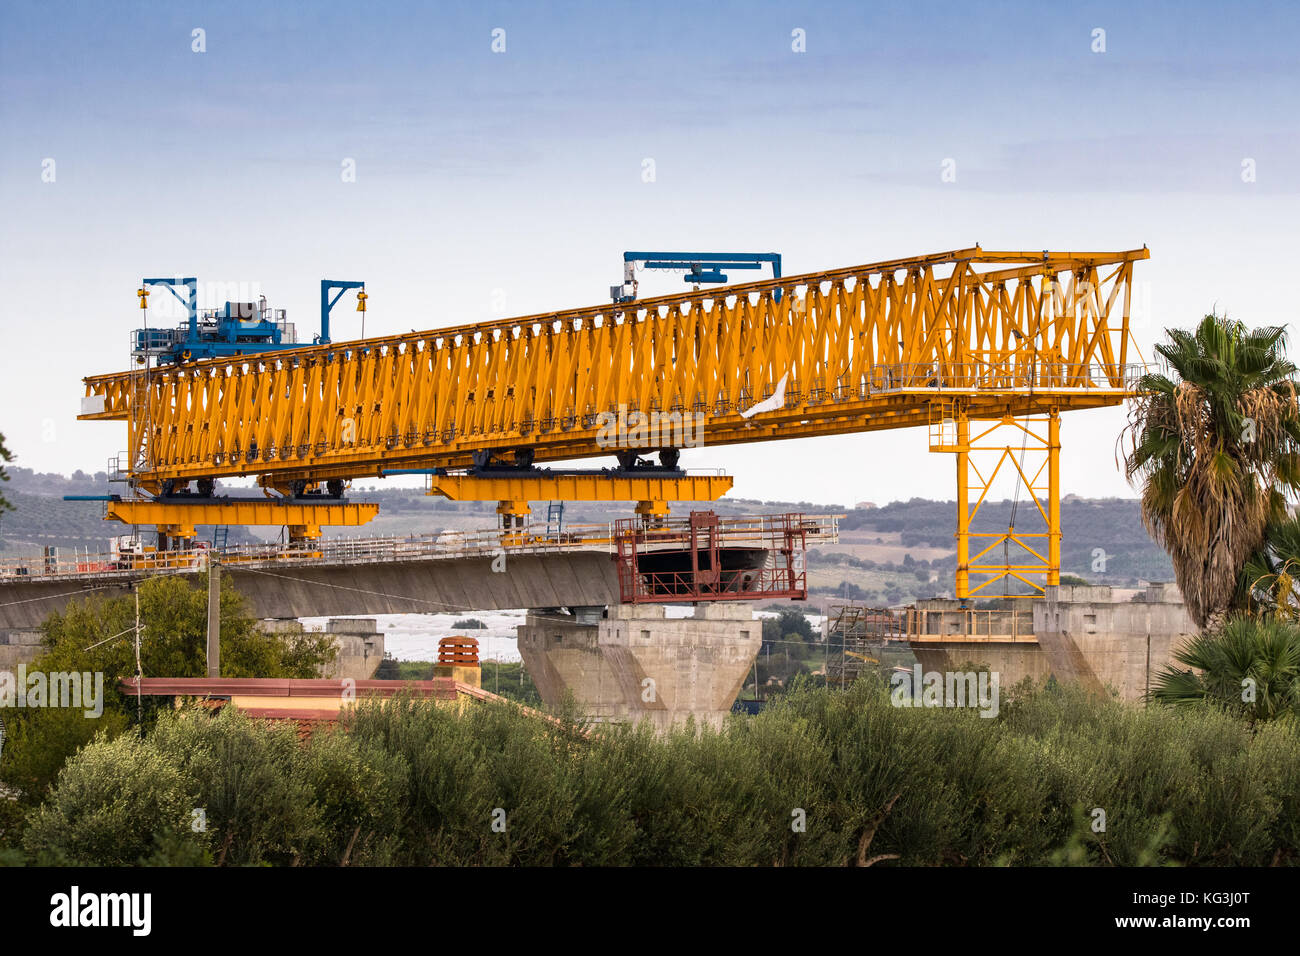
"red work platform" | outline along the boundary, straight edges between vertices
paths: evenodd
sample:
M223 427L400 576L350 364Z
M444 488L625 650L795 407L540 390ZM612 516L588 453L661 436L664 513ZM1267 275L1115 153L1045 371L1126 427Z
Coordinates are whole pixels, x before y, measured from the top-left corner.
M722 518L712 511L692 512L687 519L668 519L651 525L638 518L615 522L616 559L622 604L727 601L780 598L804 599L808 596L804 557L809 533L820 534L820 524L795 513Z

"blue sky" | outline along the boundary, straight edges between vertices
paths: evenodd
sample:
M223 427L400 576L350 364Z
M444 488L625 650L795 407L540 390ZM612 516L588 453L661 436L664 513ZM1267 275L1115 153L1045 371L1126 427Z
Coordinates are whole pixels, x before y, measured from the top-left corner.
M397 332L600 302L619 276L624 248L779 250L792 273L959 247L1124 249L1149 244L1153 259L1139 266L1137 337L1145 354L1165 326L1189 326L1213 306L1253 324L1296 324L1287 264L1300 212L1300 9L1288 4L797 4L382 4L6 3L0 13L0 355L0 428L23 465L44 470L98 469L123 441L120 425L75 422L81 375L124 368L139 278L180 273L262 292L306 329L314 328L319 278L364 278L371 297L367 333ZM839 502L952 496L952 459L928 455L921 431L693 451L685 464L733 471L737 496ZM1122 409L1070 414L1064 421L1063 491L1089 495L1132 495L1113 463ZM806 31L806 53L791 51L793 29ZM940 163L955 160L956 182L941 182ZM506 52L491 51L493 29L505 29ZM206 53L193 53L193 29L205 30ZM1256 181L1242 182L1242 160L1255 160ZM1105 53L1093 53L1093 30L1105 29ZM655 160L655 182L642 182L643 159ZM355 161L356 182L342 182L343 160ZM44 160L55 160L55 182L42 182ZM351 312L336 320L336 338L348 333Z

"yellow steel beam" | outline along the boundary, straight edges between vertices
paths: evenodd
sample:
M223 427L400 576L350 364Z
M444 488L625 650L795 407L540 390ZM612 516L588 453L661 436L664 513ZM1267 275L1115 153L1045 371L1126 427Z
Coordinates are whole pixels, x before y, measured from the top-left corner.
M432 476L429 493L459 501L476 500L521 502L545 500L558 501L714 501L732 489L733 477L716 475L669 478L586 476L546 476L490 477L454 475L444 477Z
M196 525L255 525L316 527L323 526L358 526L369 522L378 512L378 503L346 502L307 504L297 502L212 500L180 503L137 499L109 502L105 519L138 525L173 526L177 528L192 528Z
M956 433L955 437L957 494L957 562L955 580L955 592L958 599L964 601L969 597L970 548L969 543L971 513L969 507L970 474L969 465L969 420L964 411L958 413L955 419Z
M128 419L128 446L135 480L150 489L169 479L258 475L265 483L357 477L399 467L466 467L476 451L527 448L539 462L592 457L630 448L687 447L868 431L924 424L935 395L962 397L971 416L991 419L1120 404L1133 383L1125 362L1133 263L1148 257L1145 249L1111 253L988 252L974 248L643 300L495 322L87 378L83 419ZM785 382L784 404L748 418L741 415ZM611 433L611 426L631 419L627 434Z

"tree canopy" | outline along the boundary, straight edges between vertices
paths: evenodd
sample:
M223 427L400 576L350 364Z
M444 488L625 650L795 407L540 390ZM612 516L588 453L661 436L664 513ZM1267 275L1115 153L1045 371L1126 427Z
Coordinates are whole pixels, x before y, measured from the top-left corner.
M1142 518L1154 538L1168 551L1191 618L1200 626L1220 623L1238 591L1243 565L1264 545L1267 528L1285 515L1286 496L1300 490L1300 415L1297 411L1296 366L1286 358L1286 334L1282 328L1248 329L1241 323L1210 313L1193 332L1172 328L1157 349L1169 371L1146 374L1140 381L1126 432L1131 444L1124 462L1128 479L1142 479Z
M0 432L0 481L8 481L9 477L3 464L14 461L14 457L4 444L4 435ZM2 494L0 497L0 512L11 509L12 507Z

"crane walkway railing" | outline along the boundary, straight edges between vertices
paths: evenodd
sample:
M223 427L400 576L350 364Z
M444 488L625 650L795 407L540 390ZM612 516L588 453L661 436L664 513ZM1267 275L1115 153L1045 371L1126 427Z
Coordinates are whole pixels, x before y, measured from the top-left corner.
M1071 390L1112 390L1132 393L1147 368L1141 364L1095 363L1080 364L1041 360L1012 366L1004 361L977 361L969 363L947 364L928 363L875 365L869 371L868 379L857 387L861 394L836 397L866 397L874 393L927 389L960 391Z
M224 565L238 567L370 564L496 556L500 554L545 554L579 550L613 554L617 551L614 525L607 523L566 525L558 534L534 529L446 531L416 536L330 537L307 543L281 544L237 544L219 550L201 544L187 549L157 551L145 549L100 553L54 549L36 557L0 558L0 585L61 580L132 578L142 573L191 573L205 570L214 557ZM764 546L766 530L763 516L722 517L729 545ZM664 518L649 527L647 546L664 549L679 547L690 540L689 517ZM838 538L838 516L801 516L810 543L834 543Z

